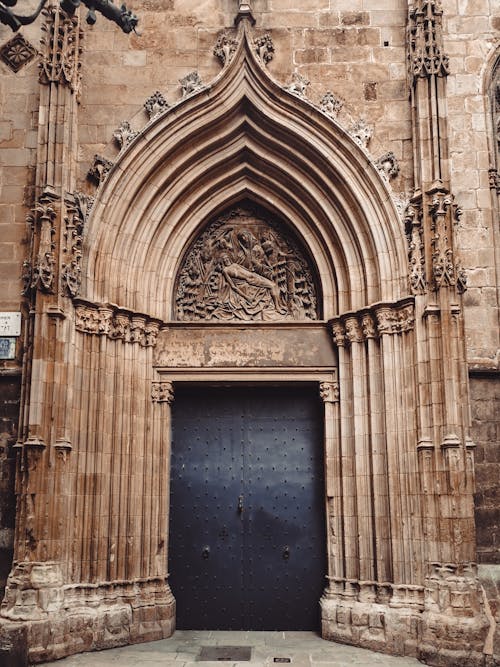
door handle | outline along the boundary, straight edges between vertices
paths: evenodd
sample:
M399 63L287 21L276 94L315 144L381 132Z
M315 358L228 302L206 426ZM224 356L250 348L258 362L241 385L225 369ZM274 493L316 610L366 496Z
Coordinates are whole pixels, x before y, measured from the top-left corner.
M205 546L202 551L202 555L203 559L208 559L209 557L210 552L210 548L207 546Z
M288 560L290 557L290 550L289 546L285 546L283 550L283 552L282 556L284 560Z
M238 499L238 503L237 508L239 514L242 514L244 509L243 502L243 495L241 494Z

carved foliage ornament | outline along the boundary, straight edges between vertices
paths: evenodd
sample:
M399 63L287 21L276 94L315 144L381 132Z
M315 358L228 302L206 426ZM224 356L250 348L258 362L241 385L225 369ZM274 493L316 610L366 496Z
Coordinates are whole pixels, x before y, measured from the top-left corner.
M103 156L95 154L93 163L88 172L87 177L97 185L103 183L113 166L113 162Z
M431 239L432 253L432 265L434 284L436 289L446 286L456 285L458 291L463 292L466 288L466 277L465 272L454 259L452 244L453 224L459 221L462 211L454 202L454 196L444 188L436 187L427 193L430 197L429 210L432 220L431 230L433 235Z
M130 143L138 136L139 132L132 129L128 121L123 121L113 134L113 139L117 144L120 150L126 147Z
M144 103L144 107L148 116L150 120L167 110L169 107L168 103L162 93L156 90Z
M76 192L66 200L66 214L64 217L64 244L63 248L64 260L62 265L61 280L61 290L63 295L74 297L79 294L81 283L81 269L82 251L85 222L92 203L92 198L82 193Z
M320 106L321 110L332 118L336 118L343 107L344 103L342 99L335 96L333 92L329 91L323 96L320 102Z
M182 93L182 99L201 90L204 86L204 85L198 72L197 71L193 71L178 81L181 85Z
M300 97L307 97L307 89L311 82L306 78L298 73L292 73L292 83L287 86L286 90Z
M219 218L208 227L195 242L187 254L177 280L176 291L176 319L185 321L202 320L254 320L259 321L282 320L313 320L317 318L316 291L309 266L295 241L287 235L279 222L266 218L249 208L238 208Z
M237 48L238 44L237 38L226 31L224 31L218 38L213 51L214 55L218 58L223 66L229 64Z
M405 230L408 246L409 276L410 289L412 294L422 294L426 292L425 260L423 236L422 219L423 214L420 201L414 201L407 206L404 217L405 226Z
M265 34L261 36L254 39L254 44L257 54L262 62L266 64L272 60L274 56L274 45L270 34Z

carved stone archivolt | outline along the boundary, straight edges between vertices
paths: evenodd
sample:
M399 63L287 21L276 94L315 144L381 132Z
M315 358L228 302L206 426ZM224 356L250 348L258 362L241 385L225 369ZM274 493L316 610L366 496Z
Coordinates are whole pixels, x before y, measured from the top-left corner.
M413 330L415 322L415 315L413 299L406 299L392 304L377 304L368 309L352 313L347 313L330 321L329 323L333 339L337 346L342 347L356 343L362 343L367 340L377 338L385 334L393 335L407 332Z
M136 343L143 347L150 347L155 346L161 322L145 315L122 309L110 304L96 304L81 300L75 300L75 326L77 330L87 334L102 335L114 340L118 339L128 343Z
M175 300L177 319L185 321L202 320L254 320L261 321L284 320L317 320L317 297L311 269L298 245L286 231L281 223L249 208L237 208L219 218L207 227L191 247L184 261L177 280Z

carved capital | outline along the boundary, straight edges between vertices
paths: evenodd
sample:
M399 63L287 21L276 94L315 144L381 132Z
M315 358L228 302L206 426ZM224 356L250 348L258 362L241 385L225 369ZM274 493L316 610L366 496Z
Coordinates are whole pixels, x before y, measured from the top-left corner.
M340 393L339 386L337 382L321 382L319 386L319 391L321 399L326 403L334 403L339 401L340 397Z
M390 334L390 335L402 333L412 330L414 327L415 320L414 307L413 303L403 304L400 303L392 305L385 305L375 306L375 313L377 321L377 327L379 335Z
M362 314L361 319L361 328L364 339L372 339L377 337L376 321L374 316L371 312L367 312Z
M347 316L344 321L346 334L349 343L358 343L363 342L363 331L361 326L356 315L351 316Z
M95 304L81 300L75 298L75 326L77 330L88 334L103 335L113 340L120 340L126 343L138 344L142 347L150 347L155 346L161 322L152 319L143 314L133 312L105 304Z
M346 332L344 324L339 320L335 320L331 322L331 330L333 339L335 344L340 347L344 347L346 343Z
M165 402L171 405L174 399L174 391L172 382L166 381L161 381L159 382L152 382L152 401L157 403L161 403Z

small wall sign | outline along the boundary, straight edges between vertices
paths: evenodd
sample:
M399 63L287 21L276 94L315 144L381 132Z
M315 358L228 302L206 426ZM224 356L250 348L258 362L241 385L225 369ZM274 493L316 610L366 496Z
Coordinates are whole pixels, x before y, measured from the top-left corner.
M9 337L20 336L21 332L21 312L0 312L0 336L5 337Z
M16 343L16 337L0 337L0 360L10 360L15 359Z

